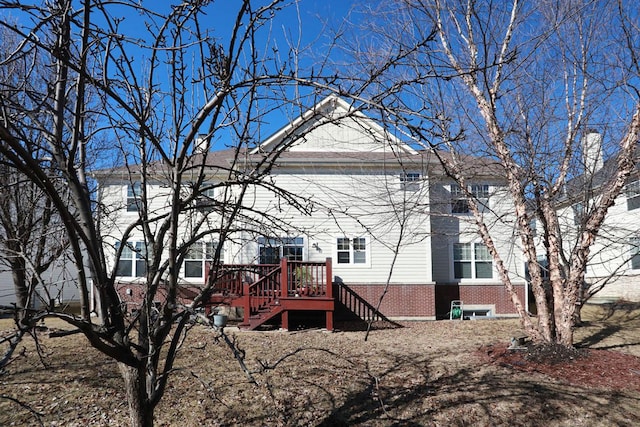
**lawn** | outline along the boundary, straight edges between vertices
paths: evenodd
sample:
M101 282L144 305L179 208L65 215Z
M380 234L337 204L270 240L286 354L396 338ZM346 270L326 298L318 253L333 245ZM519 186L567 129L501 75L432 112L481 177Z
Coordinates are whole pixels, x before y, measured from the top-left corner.
M270 425L295 426L321 425L402 426L623 426L640 425L640 308L628 304L584 308L585 325L576 330L576 344L591 351L591 358L548 366L526 362L517 352L504 353L509 341L520 329L516 319L461 321L405 322L402 329L375 330L365 342L363 332L307 330L292 332L226 332L239 343L257 386L244 373L223 340L214 339L219 334L199 325L191 329L165 395L156 412L156 425L169 426ZM116 364L89 347L80 334L50 339L46 329L37 333L46 353L41 361L30 338L19 349L25 353L0 376L0 425L38 425L38 416L44 425L77 426L127 426L127 408ZM49 331L67 327L53 318L46 323ZM0 319L0 330L11 329L11 322Z

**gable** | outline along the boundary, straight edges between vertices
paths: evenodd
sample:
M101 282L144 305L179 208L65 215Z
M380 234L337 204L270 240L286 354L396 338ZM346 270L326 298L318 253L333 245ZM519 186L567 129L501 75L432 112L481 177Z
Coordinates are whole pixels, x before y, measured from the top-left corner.
M397 139L374 121L362 113L353 109L348 103L337 97L332 95L323 100L304 114L274 134L253 151L253 153L277 150L285 147L288 152L321 152L370 153L391 151L414 154L415 152L411 147Z

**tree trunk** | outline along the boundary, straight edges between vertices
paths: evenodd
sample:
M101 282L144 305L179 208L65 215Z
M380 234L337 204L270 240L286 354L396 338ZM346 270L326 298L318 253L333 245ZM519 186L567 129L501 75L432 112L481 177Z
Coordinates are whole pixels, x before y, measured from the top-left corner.
M129 366L119 361L118 365L125 384L126 397L129 406L130 420L131 427L152 427L154 422L154 407L147 398L146 391L146 378L144 364L134 367Z

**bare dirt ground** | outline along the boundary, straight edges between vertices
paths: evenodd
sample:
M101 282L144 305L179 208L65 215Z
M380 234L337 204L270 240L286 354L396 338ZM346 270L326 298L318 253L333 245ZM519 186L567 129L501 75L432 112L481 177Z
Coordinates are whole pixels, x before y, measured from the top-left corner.
M579 354L565 362L547 363L539 359L553 359L553 351L542 354L506 350L511 336L520 332L518 320L406 322L404 328L373 331L365 343L363 331L329 333L318 330L281 332L229 332L246 354L245 361L258 385L251 383L224 342L213 339L219 334L201 326L193 327L185 344L165 395L156 412L156 425L165 426L347 426L640 426L640 306L620 304L600 307L589 306L583 311L586 324L575 331ZM30 339L20 346L25 355L0 375L0 425L115 426L127 425L127 408L116 364L89 347L80 334L50 339L46 329L37 334L47 352L44 359L48 367L43 366ZM57 320L47 321L48 330L68 328ZM10 321L0 320L0 331L12 328Z

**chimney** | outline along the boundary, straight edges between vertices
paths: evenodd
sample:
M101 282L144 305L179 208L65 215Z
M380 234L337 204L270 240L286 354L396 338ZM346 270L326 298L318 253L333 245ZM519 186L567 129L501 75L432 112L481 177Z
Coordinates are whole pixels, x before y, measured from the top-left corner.
M585 174L591 176L603 168L602 135L597 131L589 128L582 139L582 151Z
M200 153L204 153L208 151L207 148L207 134L198 134L195 139L194 142L193 154Z

